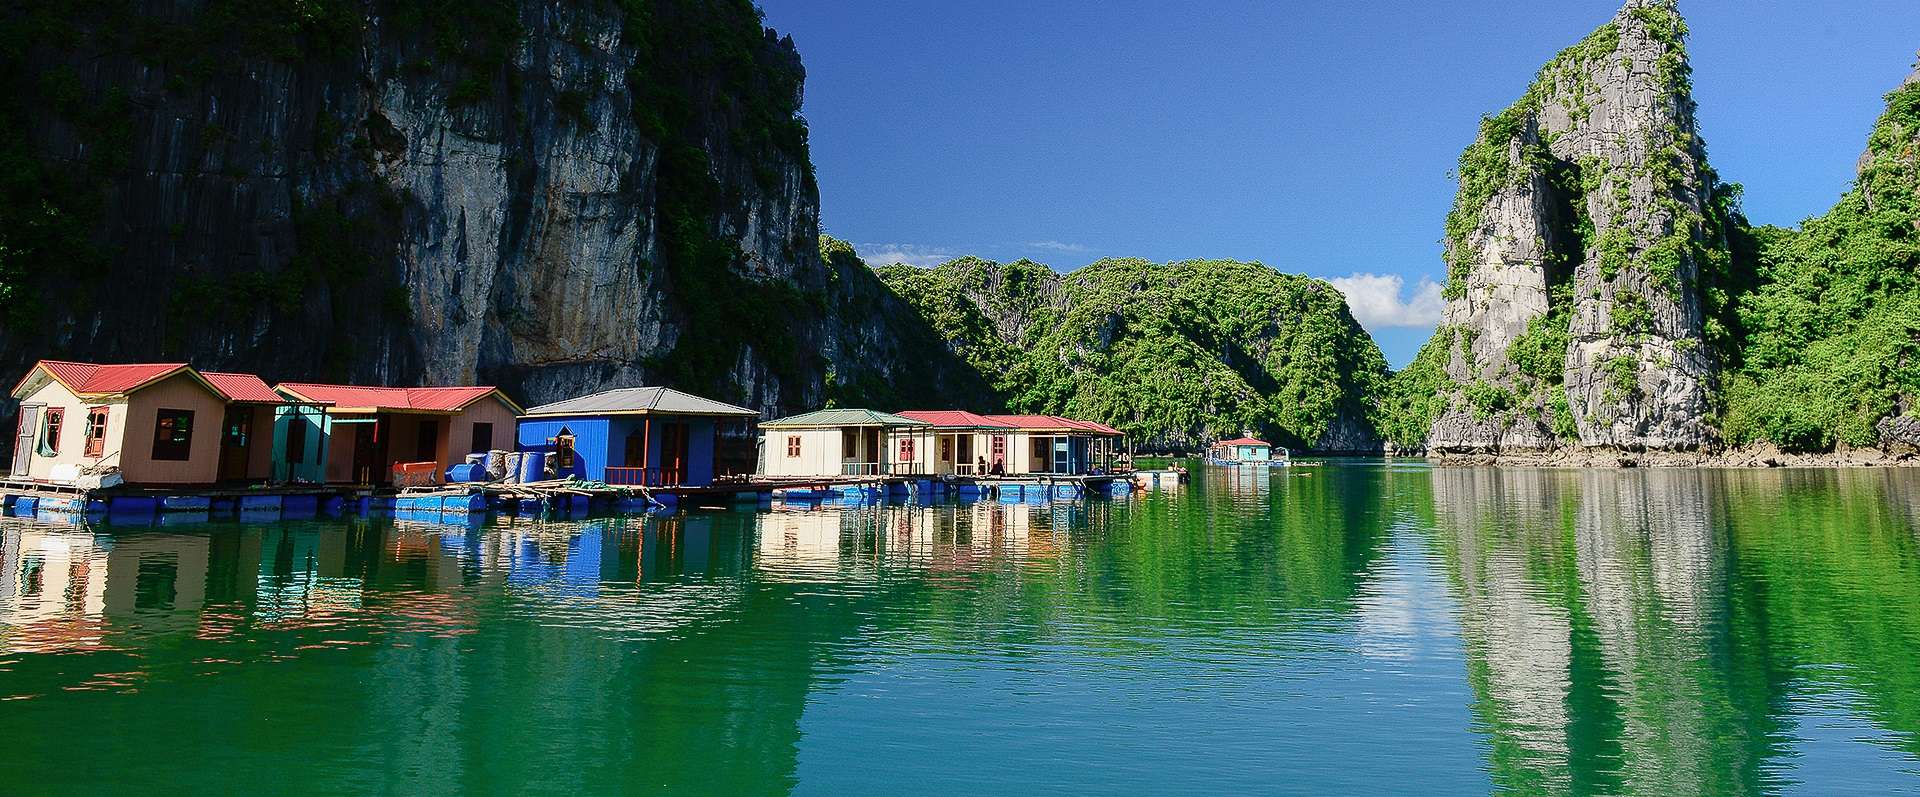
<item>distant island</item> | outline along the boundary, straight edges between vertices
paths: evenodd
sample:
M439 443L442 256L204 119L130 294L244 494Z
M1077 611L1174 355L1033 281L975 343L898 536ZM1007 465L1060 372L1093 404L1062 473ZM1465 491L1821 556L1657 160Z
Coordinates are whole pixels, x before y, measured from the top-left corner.
M1247 432L1303 452L1429 454L1441 461L1588 465L1912 463L1920 452L1920 71L1889 95L1851 189L1829 213L1793 230L1747 224L1738 189L1712 170L1695 121L1683 22L1672 0L1632 0L1610 21L1551 61L1511 107L1487 118L1459 161L1459 196L1444 222L1448 299L1442 325L1408 368L1394 374L1331 284L1240 261L1107 259L1065 275L1041 264L964 258L930 269L862 261L848 244L821 236L819 197L800 102L805 73L793 42L769 29L748 0L406 5L350 0L260 6L209 0L162 24L139 24L116 6L28 10L0 39L0 363L18 373L40 358L179 361L291 380L400 384L496 384L530 404L622 385L667 385L778 416L833 406L930 407L1074 415L1108 423L1149 449L1190 452Z

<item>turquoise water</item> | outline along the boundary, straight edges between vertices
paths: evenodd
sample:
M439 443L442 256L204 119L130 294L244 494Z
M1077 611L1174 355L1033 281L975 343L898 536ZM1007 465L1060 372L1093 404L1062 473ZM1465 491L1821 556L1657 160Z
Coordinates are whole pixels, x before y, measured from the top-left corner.
M497 521L475 529L365 519L145 527L0 520L0 787L9 793L97 791L844 794L961 793L1920 794L1920 474L1882 471L1540 471L1350 462L1267 474L1204 469L1187 488L1130 498L1046 504L889 505L792 511L690 510L673 516L564 523Z

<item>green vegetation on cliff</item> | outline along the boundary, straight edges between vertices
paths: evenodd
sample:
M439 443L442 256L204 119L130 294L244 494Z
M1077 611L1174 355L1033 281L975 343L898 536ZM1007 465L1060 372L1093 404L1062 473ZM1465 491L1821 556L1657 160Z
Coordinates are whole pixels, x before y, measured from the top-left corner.
M932 329L944 339L947 347L1001 390L1022 359L1020 346L1026 329L1036 320L1052 321L1052 300L1058 288L1059 275L1047 266L1024 259L1005 264L965 256L932 270L897 264L881 267L875 270L893 291L910 302Z
M1444 370L1454 347L1456 330L1441 325L1406 368L1393 373L1387 382L1376 411L1375 423L1381 436L1393 449L1415 451L1424 447L1434 421L1448 407L1451 385Z
M836 362L858 362L862 367L845 371L830 369L825 376L825 405L831 407L872 407L889 408L967 406L994 410L1001 403L985 374L1000 372L984 366L971 357L957 356L950 342L920 318L918 312L869 269L850 244L824 235L819 240L819 254L828 271L827 301L834 310L830 330L838 348ZM860 327L872 322L879 330L863 334Z
M1322 281L1280 273L1257 263L1202 259L1163 264L1134 259L1106 259L1064 276L1027 261L1004 265L968 257L930 270L895 265L879 269L882 278L946 338L947 346L991 379L1012 410L1080 416L1113 424L1145 442L1187 447L1250 429L1286 446L1358 449L1376 445L1371 407L1388 376L1383 356L1349 313L1341 293Z
M1911 82L1888 96L1888 109L1874 128L1856 184L1826 216L1806 221L1799 231L1765 227L1754 231L1760 246L1761 285L1738 299L1739 318L1747 331L1739 351L1739 366L1726 381L1723 423L1729 443L1770 441L1790 450L1824 450L1839 444L1866 446L1878 443L1878 420L1903 410L1901 397L1920 395L1920 204L1920 82Z
M758 166L754 176L762 189L774 189L778 170L799 169L810 192L813 178L800 106L803 71L799 62L767 47L761 12L747 0L706 3L690 0L624 0L624 33L634 47L634 62L626 74L634 125L660 148L656 188L660 253L655 264L686 300L677 306L688 328L699 332L683 337L658 365L665 381L725 396L744 349L761 353L781 380L799 383L824 366L816 352L798 344L792 332L796 314L818 319L828 314L824 294L784 280L760 279L747 275L740 243L722 232L730 214L741 227L749 210L716 173L714 162L726 155L743 155ZM708 120L716 114L733 121L724 149L713 142Z
M1458 160L1459 192L1444 225L1449 321L1383 395L1379 425L1397 447L1547 447L1580 439L1583 428L1610 444L1710 447L1717 437L1709 427L1717 372L1738 361L1749 317L1736 309L1738 298L1755 287L1755 245L1740 210L1741 187L1724 183L1710 166L1694 127L1685 24L1670 0L1633 0L1616 17L1547 63L1513 105L1482 120L1478 136ZM1543 298L1546 312L1528 317L1510 314L1509 301L1531 310ZM1536 273L1514 278L1501 271L1518 265ZM1656 397L1643 382L1668 385Z
M1701 223L1709 240L1724 240L1725 250L1686 242L1701 269L1699 285L1707 344L1722 364L1718 423L1728 445L1771 443L1792 451L1826 451L1840 445L1863 447L1880 444L1879 423L1889 416L1914 412L1913 397L1920 394L1920 199L1920 81L1911 81L1887 97L1888 108L1873 130L1856 184L1827 215L1806 221L1799 230L1771 227L1748 229L1738 210L1739 188L1714 182L1706 219L1682 215L1681 222ZM1395 374L1382 397L1378 427L1396 447L1419 447L1447 402L1443 395L1456 389L1477 408L1488 403L1480 384L1454 385L1443 372L1460 336L1443 326L1409 367ZM1511 110L1484 122L1482 137L1462 157L1462 191L1448 225L1449 262L1457 268L1478 217L1472 212L1520 173L1505 147L1489 147L1489 139L1521 135ZM1565 296L1556 294L1552 313L1537 319L1507 352L1519 389L1546 391L1557 437L1574 437L1559 374L1567 346ZM1608 318L1616 334L1632 336L1648 322L1645 303L1620 301ZM1583 191L1621 190L1619 176L1596 172L1590 164L1576 164ZM1670 271L1645 258L1666 256L1665 240L1638 254L1649 271L1663 276ZM1582 213L1576 226L1583 243L1591 239L1592 228ZM1597 243L1603 261L1618 256L1604 239ZM1532 88L1517 108L1537 103ZM1654 177L1671 178L1656 161ZM1614 369L1631 376L1631 360ZM1583 203L1577 197L1570 208L1579 215ZM1567 52L1584 53L1587 43Z

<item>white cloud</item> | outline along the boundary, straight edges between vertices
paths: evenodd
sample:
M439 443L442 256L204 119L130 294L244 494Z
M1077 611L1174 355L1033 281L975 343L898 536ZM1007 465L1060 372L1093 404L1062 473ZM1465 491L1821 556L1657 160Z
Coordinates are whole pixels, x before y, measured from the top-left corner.
M1402 276L1389 274L1356 273L1328 280L1346 296L1350 308L1356 320L1368 329L1396 327L1425 327L1438 325L1444 304L1441 286L1423 275L1404 301L1401 295L1407 290Z
M1055 240L1046 240L1044 241L1027 242L1025 246L1032 249L1066 253L1083 253L1089 251L1089 247L1083 244L1062 242Z
M896 264L904 264L917 267L928 268L956 259L961 254L941 248L914 244L884 243L853 244L856 251L867 264L874 267Z

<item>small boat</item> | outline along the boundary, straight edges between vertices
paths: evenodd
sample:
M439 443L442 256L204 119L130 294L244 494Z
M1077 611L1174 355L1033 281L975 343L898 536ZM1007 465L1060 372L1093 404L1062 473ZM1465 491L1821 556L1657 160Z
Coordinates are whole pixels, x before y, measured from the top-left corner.
M1228 467L1283 467L1290 465L1290 453L1286 448L1273 446L1267 442L1250 437L1243 437L1217 442L1208 448L1204 458L1207 464Z

